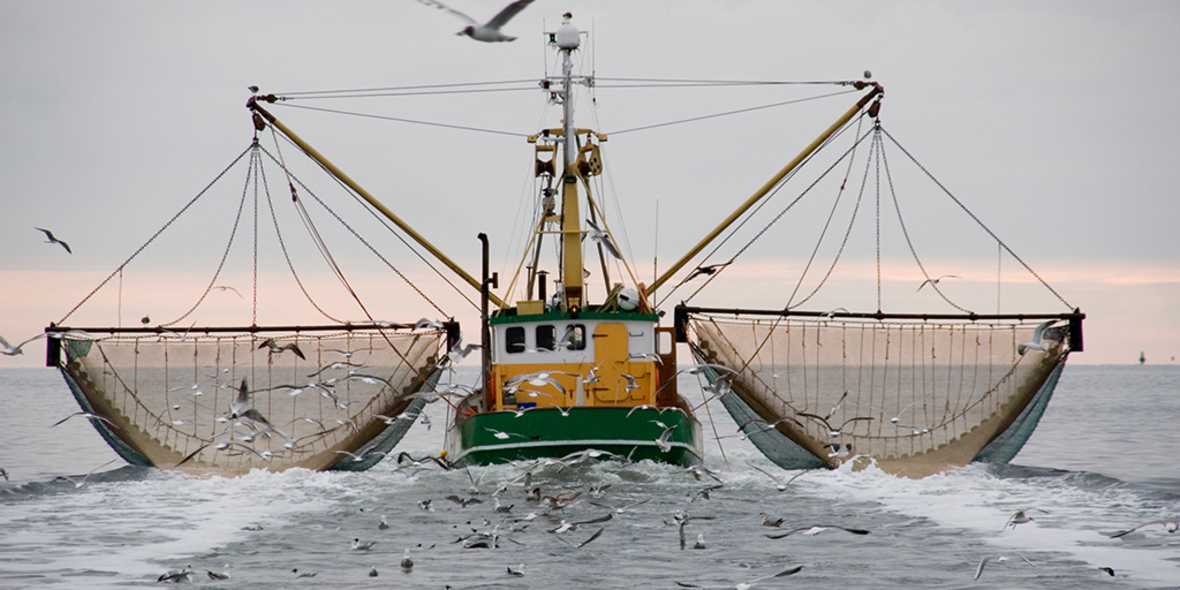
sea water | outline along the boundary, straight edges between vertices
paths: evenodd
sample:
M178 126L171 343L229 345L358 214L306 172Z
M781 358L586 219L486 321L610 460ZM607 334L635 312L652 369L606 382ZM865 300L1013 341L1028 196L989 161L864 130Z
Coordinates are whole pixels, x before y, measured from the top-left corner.
M755 588L825 587L830 588L1180 588L1180 537L1156 523L1119 539L1108 535L1142 523L1180 516L1180 366L1068 366L1038 430L1011 465L974 465L920 480L893 477L872 469L805 472L780 492L776 487L800 472L779 470L735 434L736 426L716 401L699 412L708 437L706 466L724 483L705 497L699 492L718 483L673 466L608 462L564 468L558 465L535 468L532 482L546 495L579 490L577 501L550 514L523 495L524 463L453 471L397 469L392 458L363 473L255 472L238 478L201 478L122 464L83 417L50 426L78 409L60 375L52 369L0 369L0 462L11 481L0 480L0 588L120 588L158 585L157 578L168 570L192 566L194 584L231 588L626 588L733 587L801 565L797 574L758 581ZM418 422L396 449L417 456L436 455L443 448L445 405L429 405L432 428ZM860 536L834 528L812 535L803 531L778 540L765 535L826 524L870 531ZM498 548L466 548L462 538L496 530ZM702 397L694 376L682 375L681 391L691 399ZM611 519L557 534L560 524L594 519L611 513ZM1005 527L1016 510L1024 510L1034 521ZM483 500L464 507L445 498L450 495ZM351 550L351 541L376 542L368 552ZM761 513L784 520L780 527L763 526ZM509 513L495 511L492 494L504 486L498 497ZM205 570L230 573L227 581L212 580ZM399 565L407 548L414 565L407 571ZM1004 555L1008 560L991 560L975 580L980 561ZM466 368L456 379L475 381L475 372ZM778 482L752 468L751 463L770 472Z

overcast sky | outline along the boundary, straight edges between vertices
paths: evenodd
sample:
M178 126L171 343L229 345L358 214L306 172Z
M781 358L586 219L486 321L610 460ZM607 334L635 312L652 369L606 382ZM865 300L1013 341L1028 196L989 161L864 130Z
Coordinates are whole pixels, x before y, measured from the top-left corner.
M252 83L269 93L541 78L554 61L541 39L567 9L593 40L579 58L600 77L816 81L858 79L866 69L887 89L881 123L929 171L1072 305L1087 313L1086 348L1072 363L1129 363L1145 352L1149 363L1169 363L1180 350L1180 202L1174 173L1180 161L1180 4L1173 2L989 2L537 1L505 27L518 41L490 46L454 35L464 22L413 0L365 2L0 2L0 290L0 335L18 342L60 319L249 145L253 132L245 105ZM639 126L839 91L840 87L618 90L605 83L579 105L579 123L608 133L604 205L642 280L650 282L654 254L663 268L689 247L854 102L857 94L644 132L614 133ZM539 91L376 100L292 103L511 132L516 135L470 132L323 114L276 104L272 111L474 274L478 269L478 231L490 234L495 271L511 272L521 245L519 220L530 211L532 148L522 137L559 121ZM1032 284L990 239L904 164L899 152L887 153L899 196L907 196L906 226L931 274L963 277L943 282L950 297L979 312L1065 312L1064 304ZM193 304L218 266L243 189L246 168L238 167L179 222L196 229L163 236L126 273L122 294L106 288L76 321L131 324L144 314L173 319ZM830 201L821 201L819 221L786 221L694 303L780 307L812 249ZM236 284L244 298L217 292L195 317L200 323L250 322L252 200L219 284ZM870 241L851 240L842 270L815 308L875 309L875 259ZM401 321L438 313L380 266L358 264L352 276L376 315ZM943 302L914 298L921 276L894 230L883 229L885 275L897 294L884 310L952 312ZM472 308L430 275L389 235L361 215L356 228L452 315L472 322ZM288 235L311 283L343 318L359 319L311 249ZM292 286L261 286L259 321L283 319ZM327 200L342 198L287 145L282 157ZM502 1L450 0L450 5L484 21L500 9ZM286 265L273 245L260 255L263 275L286 276ZM38 366L45 348L38 343L0 366ZM267 176L282 216L291 214L280 171ZM33 227L51 228L75 253L47 244ZM856 224L871 233L873 186ZM784 193L752 227L761 227L791 199ZM340 248L346 265L366 254L351 244ZM864 164L849 175L858 191ZM881 223L896 216L885 201ZM751 236L736 237L729 254Z

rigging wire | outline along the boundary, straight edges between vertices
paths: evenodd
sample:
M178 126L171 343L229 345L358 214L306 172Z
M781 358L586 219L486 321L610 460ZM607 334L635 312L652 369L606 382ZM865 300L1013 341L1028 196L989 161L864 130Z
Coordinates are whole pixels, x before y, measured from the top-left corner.
M953 307L965 313L973 313L950 300L940 289L937 281L933 281L918 256L907 230L901 211L900 206L892 180L891 172L883 148L883 143L880 136L881 132L879 121L873 141L880 146L879 150L882 163L883 163L887 182L902 233L909 249L924 277L943 300Z
M379 120L414 124L444 128L493 134L521 138L528 138L527 134L498 130L457 125L396 117L317 107L289 104L275 103L289 108L306 110L359 117Z
M522 88L504 88L473 90L454 90L429 92L421 91L388 92L374 93L342 94L317 96L300 96L296 97L284 96L276 96L276 100L287 102L291 100L341 99L352 98L377 98L411 96L433 96L467 94L481 94L507 92L533 91L536 87L524 87Z
M160 235L166 230L232 168L254 147L250 146L244 150L194 197L187 203L143 244L122 263L93 290L63 316L56 324L61 325L67 319L117 275L121 276L123 269Z
M247 190L250 184L251 172L254 165L255 154L252 153L236 216L230 234L229 239L219 263L209 284L193 306L181 316L170 322L160 324L161 327L171 326L185 319L199 307L212 290L223 268L233 244L243 212L246 199Z
M470 299L465 292L457 286L442 272L435 266L397 231L389 225L389 221L380 215L334 175L324 166L313 158L308 158L313 162L331 179L356 201L372 217L404 245L448 285L477 310L479 305ZM293 177L296 183L306 191L323 206L328 207L297 177ZM283 135L284 140L302 151L299 147ZM385 261L388 266L393 267L389 262ZM369 246L371 250L376 250Z
M307 290L294 267L283 238L277 218L264 172L262 172L261 179L265 189L265 193L280 248L296 283L305 297L318 312L331 321L337 323L346 323L329 314L315 301ZM273 157L259 146L260 151L267 154L274 161ZM257 298L257 287L255 287L255 302ZM295 190L291 186L293 199ZM280 165L286 173L286 168ZM290 176L288 171L288 180Z
M1048 290L1070 309L1075 309L1026 263L1005 243L977 217L937 179L907 150L886 130L882 129L883 134L900 150L957 205L1005 250Z
M700 121L732 115L745 113L777 107L801 103L858 92L856 89L838 92L799 99L795 99L752 107L677 120L637 127L606 133L610 136L671 126L680 124Z
M408 285L443 316L449 316L416 285L387 259L352 227L346 222L319 197L312 191L299 179L288 171L289 182L294 181L326 211L331 215L359 241L365 246ZM300 201L296 201L301 212L301 216L306 214ZM280 160L274 163L284 166L281 161L282 155L279 151ZM264 153L274 161L274 157L263 149ZM292 186L293 195L295 194Z
M530 83L535 85L536 79L518 79L520 80L493 81L462 83L453 83L422 85L414 85L387 87L350 89L287 92L274 94L283 97L299 97L321 95L342 95L362 93L389 92L396 92L412 90L420 90L446 88L455 88L502 85Z
M631 85L613 86L607 85L603 87L632 88L671 87L689 87L693 86L708 87L739 86L771 86L794 85L849 85L853 83L846 81L786 81L728 80L680 79L642 78L619 77L598 77L595 81L622 82L626 84L635 83L643 83L647 85Z
M762 208L767 205L792 178L824 149L847 131L850 125L845 125L814 150L803 162L783 178L768 196L760 202L722 239L715 246L704 258L698 268L710 259L749 222L753 219ZM787 212L796 204L840 161L847 156L864 137L860 137L854 144L854 148L850 148L797 197L786 206L780 213L749 241L725 264L725 268L744 252ZM673 293L687 282L688 275L670 289L661 299L657 305L662 305ZM697 288L685 301L689 301L699 293L721 273L718 271L709 276L703 285ZM858 118L858 123L864 116L863 112Z

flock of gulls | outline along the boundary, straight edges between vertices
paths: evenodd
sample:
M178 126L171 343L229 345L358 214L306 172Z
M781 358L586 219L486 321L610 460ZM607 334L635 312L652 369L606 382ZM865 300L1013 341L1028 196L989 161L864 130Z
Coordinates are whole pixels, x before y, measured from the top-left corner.
M484 477L494 469L457 468L440 457L415 458L404 452L398 455L393 473L415 478L425 471L463 472L450 486L454 493L415 501L419 512L445 514L427 517L451 524L449 537L444 532L431 544L418 543L408 547L383 537L398 526L382 515L340 547L339 552L372 556L366 570L359 568L355 575L380 576L386 569L410 575L415 569L414 555L427 555L449 544L462 551L494 551L509 544L536 548L551 556L560 545L571 558L591 544L612 536L612 527L625 520L647 528L668 529L667 538L682 551L704 550L712 547L706 539L707 523L714 521L728 527L741 525L741 517L707 515L709 495L725 489L726 483L719 474L701 465L679 469L692 492L678 502L684 506L668 513L647 504L654 499L666 504L670 496L635 499L624 491L616 496L611 484L591 484L578 473L559 475L568 470L602 461L628 466L628 458L597 450L584 450L559 458L516 463L512 472L496 469L503 481L484 486ZM747 521L751 529L761 529L766 539L810 538L830 531L853 538L872 534L870 530L845 524L807 522L764 512ZM797 563L774 566L749 566L764 572L735 581L670 580L679 588L723 588L748 590L761 583L803 572L807 565ZM229 579L230 564L217 570L173 569L159 576L160 584ZM979 581L987 568L1012 563L1034 568L1038 564L1018 552L982 556L972 576ZM1171 534L1180 529L1180 518L1155 520L1105 535L1118 539L1156 525ZM1035 521L1032 513L1048 513L1032 507L1015 511L999 531L1003 533ZM547 566L500 562L500 575L508 578L525 577ZM293 580L316 577L320 572L304 567L292 567L287 575ZM764 469L751 465L756 471L767 476L781 492L807 471L795 475L785 484ZM618 532L611 543L633 540L634 532ZM1096 576L1116 576L1113 567L1096 567ZM363 521L374 511L358 509ZM407 514L406 520L422 521Z

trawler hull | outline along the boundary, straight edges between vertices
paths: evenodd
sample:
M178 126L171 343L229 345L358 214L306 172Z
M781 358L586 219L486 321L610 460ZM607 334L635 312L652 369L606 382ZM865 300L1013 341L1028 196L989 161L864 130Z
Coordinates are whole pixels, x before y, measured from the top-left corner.
M457 465L479 465L564 457L572 453L594 449L635 461L646 460L687 466L701 463L703 453L703 441L700 424L696 419L678 410L620 407L576 407L567 409L553 408L530 409L519 416L513 411L493 412L472 416L453 425L448 436L447 458ZM666 428L674 428L663 450L657 441Z

